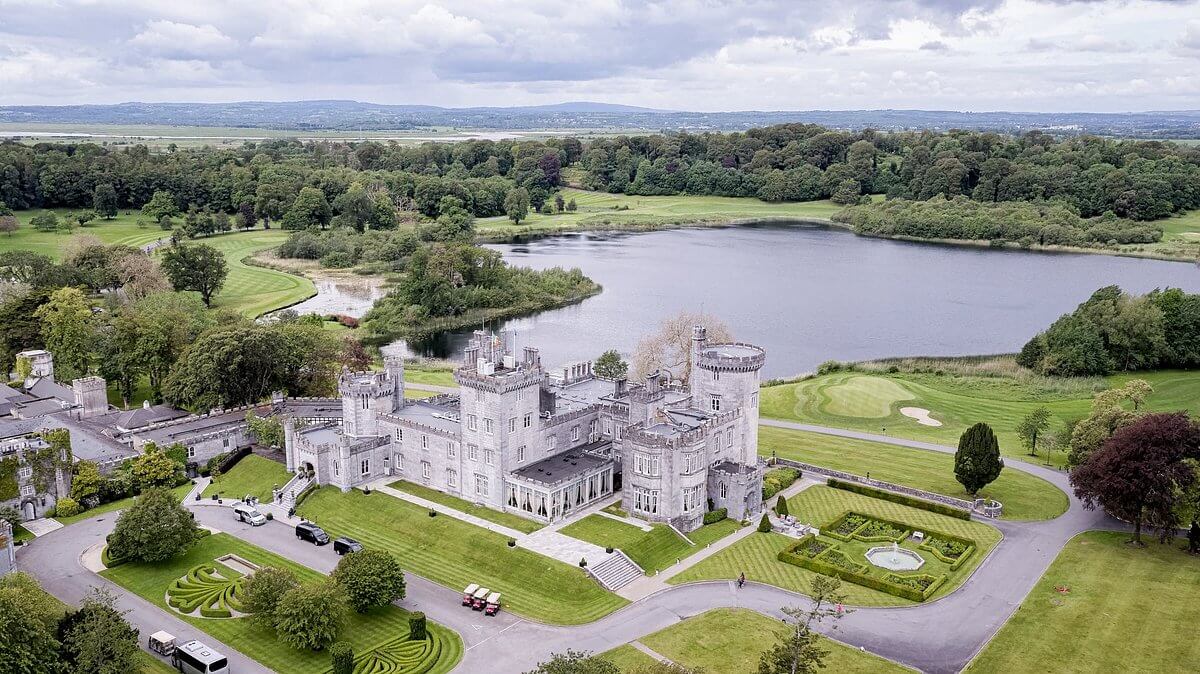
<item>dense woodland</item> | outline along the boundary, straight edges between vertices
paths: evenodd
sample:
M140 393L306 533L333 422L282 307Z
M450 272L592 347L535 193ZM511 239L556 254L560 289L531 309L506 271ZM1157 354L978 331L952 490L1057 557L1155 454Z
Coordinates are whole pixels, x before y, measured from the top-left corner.
M1062 316L1045 331L1033 337L1023 348L1018 357L1018 363L1043 374L1067 376L1103 375L1118 371L1130 371L1169 368L1191 369L1200 368L1200 295L1186 293L1179 289L1156 290L1144 296L1131 296L1116 286L1109 286L1098 290L1073 312Z

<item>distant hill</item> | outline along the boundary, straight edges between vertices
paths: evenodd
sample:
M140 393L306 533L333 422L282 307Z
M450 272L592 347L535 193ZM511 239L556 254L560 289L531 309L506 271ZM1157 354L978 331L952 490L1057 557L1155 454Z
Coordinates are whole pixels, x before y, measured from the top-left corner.
M618 129L635 131L690 130L737 130L788 122L815 123L833 128L858 129L869 127L887 130L921 129L944 130L953 128L1013 132L1041 129L1062 134L1086 133L1145 138L1200 138L1200 110L1115 113L1054 113L938 111L932 110L839 110L696 112L663 110L597 102L568 102L539 106L451 108L422 105L388 105L341 100L318 100L286 102L182 103L147 103L133 102L110 105L33 106L0 106L0 123L130 124L257 128L299 130L400 130L431 126L519 130L550 129Z

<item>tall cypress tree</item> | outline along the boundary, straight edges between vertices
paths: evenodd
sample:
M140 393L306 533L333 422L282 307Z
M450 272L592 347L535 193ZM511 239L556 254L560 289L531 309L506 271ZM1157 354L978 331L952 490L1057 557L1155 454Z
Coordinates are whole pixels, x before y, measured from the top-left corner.
M980 422L966 430L960 438L955 456L955 476L969 494L974 495L981 489L992 482L999 476L1004 465L1000 455L999 445L993 430L985 423Z

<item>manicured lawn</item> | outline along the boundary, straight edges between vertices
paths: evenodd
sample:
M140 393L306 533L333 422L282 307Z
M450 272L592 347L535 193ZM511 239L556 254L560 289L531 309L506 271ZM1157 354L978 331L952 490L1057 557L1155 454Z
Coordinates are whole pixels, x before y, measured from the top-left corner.
M214 494L218 494L225 498L241 499L248 495L257 496L262 502L271 502L273 495L273 486L283 487L292 477L284 464L253 454L242 458L228 473L219 476L204 489L202 496L206 498Z
M630 672L640 668L648 667L653 665L658 661L639 650L631 644L625 644L601 654L603 658L615 664L621 672Z
M435 396L436 392L421 390L417 390L410 388L406 388L404 392L405 399L412 400L423 399Z
M75 227L69 232L39 232L29 225L30 218L46 211L39 209L16 212L20 228L13 234L0 235L0 252L22 249L34 251L57 259L61 257L67 241L75 235L93 235L108 244L121 244L137 247L171 234L156 226L138 227L137 222L141 212L135 210L128 213L123 209L117 217L110 220L97 219L90 222L88 227ZM51 209L61 219L82 209Z
M827 200L795 203L769 203L753 198L744 198L686 195L668 196L633 196L595 192L568 188L561 191L565 201L576 200L578 211L546 215L532 213L516 227L505 217L480 218L476 222L477 231L484 236L514 235L588 229L623 228L638 229L695 224L724 224L746 219L804 219L828 222L842 207Z
M475 504L460 498L418 484L403 480L390 483L390 487L409 493L422 498L524 533L531 533L542 528L542 524L511 513L503 512Z
M224 254L229 270L229 274L224 286L214 299L214 307L231 309L249 317L254 317L305 299L316 293L315 286L308 279L272 269L244 264L243 260L264 249L280 245L287 237L289 232L274 230L254 230L205 238L198 241L212 246Z
M789 633L789 628L780 621L747 609L722 608L711 610L639 639L648 648L683 666L702 669L707 674L744 674L757 671L760 655ZM822 639L820 645L830 652L825 660L826 671L842 673L895 673L911 671L900 665L829 639ZM624 670L646 663L648 656L627 645L603 654Z
M1028 455L1014 431L1025 415L1043 405L1053 413L1052 433L1070 420L1085 417L1090 411L1093 390L1086 383L1069 380L1024 382L1010 377L961 376L952 374L887 374L838 372L798 382L763 388L761 396L763 416L954 445L965 428L980 421L988 423L997 433L1003 454L1016 457ZM1114 387L1134 377L1148 380L1155 390L1146 403L1154 411L1200 410L1200 372L1157 371L1109 377L1106 384ZM929 410L933 419L942 422L942 427L927 426L899 413L899 408L912 406ZM1058 451L1051 459L1056 466L1065 464L1065 452ZM1045 461L1045 452L1040 452L1039 461Z
M947 580L929 599L935 599L948 593L965 581L1002 537L998 530L985 524L957 519L823 486L813 486L788 500L789 512L799 520L822 527L846 511L853 511L975 541L977 548L968 561L956 571L951 572ZM744 571L748 580L773 585L797 592L807 592L815 572L777 560L777 553L796 540L781 534L756 532L666 581L672 584L696 581L734 579ZM887 606L910 605L915 602L848 582L843 584L849 603L866 606ZM921 551L929 566L935 561L930 553Z
M870 474L872 478L965 499L970 499L954 476L954 460L952 455L828 435L761 426L759 451L764 456L776 455L780 457L860 475ZM1045 480L1013 468L1005 468L997 480L980 492L980 496L998 500L1004 504L1004 519L1039 520L1057 517L1066 511L1069 504L1066 494Z
M102 514L124 509L131 505L136 497L131 497L103 504L72 517L55 517L54 519L63 524L67 525ZM192 489L193 485L188 482L171 490L176 499L182 501Z
M604 547L610 546L621 549L649 575L666 569L717 540L736 531L739 527L738 522L728 519L703 527L687 535L695 544L690 544L669 527L661 524L651 525L651 531L646 532L635 526L593 513L559 530L563 534Z
M321 574L226 534L215 534L203 539L185 554L160 564L129 563L104 571L102 575L165 610L174 612L164 601L167 586L197 564L210 562L221 555L233 553L258 565L288 568L304 582L325 582ZM266 666L281 672L309 672L324 674L330 665L328 652L293 649L279 641L272 630L259 627L246 618L228 619L205 619L175 613L178 617L235 648ZM353 644L356 655L362 656L372 649L407 633L409 612L394 605L364 615L351 612L340 638ZM443 655L432 672L449 672L461 658L462 644L457 635L442 626L429 623L430 630L435 631L444 645Z
M397 556L403 568L456 590L476 582L504 594L505 610L541 621L562 624L578 624L590 622L619 608L628 602L603 589L581 569L518 547L508 547L506 537L444 515L430 518L426 510L397 498L378 492L368 495L356 490L344 494L332 487L324 487L306 498L299 511L301 515L318 523L333 536L348 535L371 547L385 549Z
M1200 602L1196 601L1200 580L1200 560L1177 549L1181 542L1165 546L1151 541L1144 550L1127 546L1128 534L1111 532L1084 532L1066 546L1010 620L966 669L972 674L1034 671L1089 674L1096 672L1193 672L1200 657L1200 640L1196 640L1196 626L1200 624Z
M419 365L406 365L404 375L405 382L442 386L458 386L454 379L453 369L440 367L427 367Z

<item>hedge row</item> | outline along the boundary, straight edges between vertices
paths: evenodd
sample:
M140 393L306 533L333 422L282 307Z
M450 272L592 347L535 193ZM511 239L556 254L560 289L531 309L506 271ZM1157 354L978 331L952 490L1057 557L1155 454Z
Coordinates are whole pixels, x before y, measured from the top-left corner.
M914 530L911 525L852 511L846 511L820 529L822 535L845 542L853 540L865 542L901 542L910 536ZM951 570L956 570L972 555L976 548L973 540L922 528L925 538L918 548L928 551L941 561L951 565ZM895 538L880 536L864 536L859 533L872 521L877 521L904 530L903 534ZM964 546L964 552L956 559L947 556L931 545L934 539L956 542ZM857 516L867 520L846 537L834 530L849 516Z
M834 577L895 596L918 602L922 602L929 598L941 583L934 583L923 592L906 585L899 585L883 579L851 571L820 559L831 550L837 550L836 546L825 550L814 558L810 558L796 551L811 535L802 538L779 553L777 557L781 562L795 565L815 572Z
M727 508L721 508L719 509L713 510L706 512L703 518L703 524L706 525L713 524L721 521L727 518Z
M972 517L969 511L944 504L855 483L829 478L827 483L829 487L843 490L944 515L964 520L968 520Z
M763 481L763 500L766 501L784 489L792 485L795 481L801 477L801 472L798 468L783 467L770 470L765 474Z
M963 564L974 552L976 548L973 542L968 540L941 534L937 534L933 536L927 536L926 540L918 548L927 551L940 561L949 564L952 571L960 568ZM934 538L940 538L945 540L949 540L965 544L965 549L956 559L944 555L938 548L933 546L931 543Z

